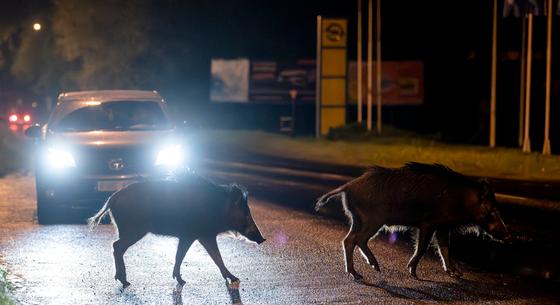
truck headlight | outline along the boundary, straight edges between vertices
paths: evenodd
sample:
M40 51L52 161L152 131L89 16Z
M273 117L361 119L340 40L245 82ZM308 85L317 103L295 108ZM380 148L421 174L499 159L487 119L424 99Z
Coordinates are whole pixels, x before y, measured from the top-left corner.
M175 168L183 166L185 162L185 152L180 144L173 146L167 147L159 151L156 159L155 166L164 166L170 168Z
M49 148L47 151L46 161L48 166L57 169L65 168L70 167L76 167L75 161L72 155L65 151L57 149Z

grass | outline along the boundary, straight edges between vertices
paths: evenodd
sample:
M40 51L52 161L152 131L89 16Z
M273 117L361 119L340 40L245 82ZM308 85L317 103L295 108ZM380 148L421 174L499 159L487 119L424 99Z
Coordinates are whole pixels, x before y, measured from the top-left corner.
M13 301L13 299L9 297L8 292L9 291L10 287L6 279L6 271L1 268L0 269L0 305L16 305L15 301Z
M491 148L480 146L447 144L433 140L406 135L395 136L371 137L347 140L339 140L317 139L310 137L293 138L285 135L255 131L231 131L215 130L213 131L201 131L196 137L203 144L208 144L220 149L230 149L243 150L265 155L346 165L368 166L374 164L395 167L401 166L407 161L414 161L432 163L442 163L462 173L481 176L518 179L547 180L560 180L560 156L552 156L544 157L538 153L524 154L519 149L509 148Z

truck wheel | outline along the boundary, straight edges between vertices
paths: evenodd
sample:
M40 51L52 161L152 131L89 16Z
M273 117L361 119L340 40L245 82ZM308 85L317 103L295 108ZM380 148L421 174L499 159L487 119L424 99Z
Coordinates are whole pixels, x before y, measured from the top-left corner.
M37 218L39 224L55 224L60 221L59 216L60 215L57 208L53 207L45 198L41 198L40 199L38 195L37 202Z
M55 224L60 222L60 209L54 206L53 201L48 199L45 195L45 188L40 184L42 183L37 182L37 189L36 187L37 195L37 219L39 224Z

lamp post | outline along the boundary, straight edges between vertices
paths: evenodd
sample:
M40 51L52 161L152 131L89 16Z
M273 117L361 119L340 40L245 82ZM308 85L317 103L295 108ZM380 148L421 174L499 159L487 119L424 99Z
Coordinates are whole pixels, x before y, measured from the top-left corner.
M373 81L372 77L373 73L372 68L372 62L373 46L372 42L373 30L373 11L372 6L373 8L372 0L368 0L368 30L367 53L367 130L371 132L372 126L372 91Z
M296 89L291 89L289 92L291 100L291 118L292 116L291 123L291 130L292 136L295 136L295 126L296 106L296 98L298 93Z
M552 35L551 37L552 29L552 0L548 0L548 6L547 13L548 11L547 22L547 38L546 61L546 76L545 99L545 128L543 148L542 155L551 155L551 149L549 136L550 124L550 102L551 68L551 55Z
M530 104L531 82L532 53L533 12L531 12L527 15L528 21L527 46L526 72L525 93L525 108L524 115L525 113L524 130L524 137L522 149L523 153L530 153L531 149L529 132L530 116Z
M357 121L360 125L362 122L362 88L362 38L362 0L357 0L357 10L358 8L357 23L357 57L356 63L357 71Z
M490 112L490 127L489 146L493 148L496 146L496 81L497 59L497 6L498 8L497 0L493 0L493 14L492 47L492 56L491 79L491 89Z

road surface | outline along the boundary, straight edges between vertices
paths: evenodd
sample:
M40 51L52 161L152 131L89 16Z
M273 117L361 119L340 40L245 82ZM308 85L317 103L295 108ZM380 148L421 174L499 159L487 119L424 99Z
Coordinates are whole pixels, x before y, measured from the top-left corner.
M343 271L341 241L348 228L339 222L322 218L305 212L288 209L269 201L252 198L250 203L257 223L268 240L260 246L227 237L219 237L219 245L226 265L241 281L239 289L226 286L216 267L199 244L195 243L188 253L182 268L183 277L187 282L181 292L171 277L176 245L176 239L148 235L125 254L131 286L123 291L114 279L111 243L117 236L112 225L102 225L92 232L83 225L38 225L35 220L34 183L31 176L15 175L0 179L0 263L8 269L10 281L16 286L13 295L23 304L288 304L430 304L442 302L464 303L527 304L554 304L560 302L560 295L549 288L515 277L498 274L478 273L466 270L464 278L459 280L446 277L434 255L429 255L421 261L418 272L423 281L418 281L408 277L405 266L412 251L411 244L398 240L392 243L385 234L369 242L381 265L381 273L376 272L367 266L361 256L356 252L357 269L364 275L369 285L355 283Z

